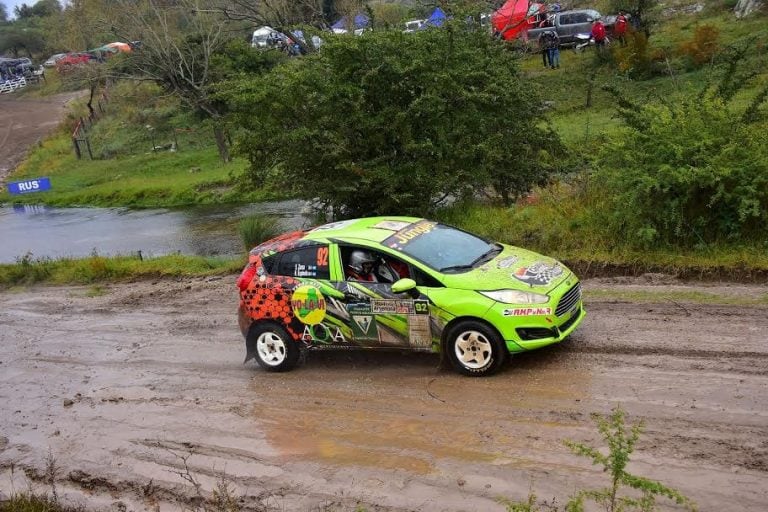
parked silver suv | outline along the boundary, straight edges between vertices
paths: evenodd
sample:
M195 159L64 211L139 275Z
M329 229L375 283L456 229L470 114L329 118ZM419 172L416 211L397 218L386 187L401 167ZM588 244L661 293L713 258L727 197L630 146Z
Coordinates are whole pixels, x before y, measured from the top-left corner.
M571 45L579 41L574 37L578 34L589 34L594 20L601 18L601 14L597 11L592 9L576 9L549 14L546 21L539 26L528 29L528 37L530 41L535 42L541 33L548 30L555 30L560 40L560 45Z

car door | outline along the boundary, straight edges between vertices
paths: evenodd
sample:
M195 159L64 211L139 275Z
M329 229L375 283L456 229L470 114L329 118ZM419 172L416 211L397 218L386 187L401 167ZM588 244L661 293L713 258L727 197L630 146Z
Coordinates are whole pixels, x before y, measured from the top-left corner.
M338 255L342 280L335 284L335 288L343 292L345 296L344 301L348 317L348 323L355 343L370 348L396 347L429 350L432 343L432 334L429 311L429 300L414 288L411 293L394 293L391 286L401 278L414 276L414 270L411 265L395 255L379 249L356 245L341 244L338 248ZM368 280L355 275L350 268L354 253L363 252L373 257L376 262L374 273L376 279Z

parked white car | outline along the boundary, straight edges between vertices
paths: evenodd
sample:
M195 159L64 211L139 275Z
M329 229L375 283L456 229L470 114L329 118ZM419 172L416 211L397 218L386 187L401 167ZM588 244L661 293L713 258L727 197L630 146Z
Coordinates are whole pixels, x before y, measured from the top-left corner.
M420 29L426 20L422 19L418 19L414 20L410 20L405 23L405 28L404 32L408 33L416 31Z
M56 62L68 54L65 53L58 53L49 57L43 64L43 66L48 67L55 67Z

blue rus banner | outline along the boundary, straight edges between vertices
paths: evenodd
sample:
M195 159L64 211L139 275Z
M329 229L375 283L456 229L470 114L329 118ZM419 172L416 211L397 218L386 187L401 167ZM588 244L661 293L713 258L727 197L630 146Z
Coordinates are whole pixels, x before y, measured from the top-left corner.
M46 176L41 178L27 179L27 180L8 183L8 190L10 194L22 194L45 191L51 189L50 179Z

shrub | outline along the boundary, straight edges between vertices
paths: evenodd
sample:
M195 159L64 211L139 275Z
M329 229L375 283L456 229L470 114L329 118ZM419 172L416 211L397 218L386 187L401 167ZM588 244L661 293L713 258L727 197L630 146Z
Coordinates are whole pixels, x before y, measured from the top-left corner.
M719 48L719 30L715 27L711 25L701 25L696 28L692 39L681 44L679 48L679 53L687 59L690 69L695 69L709 63L712 63Z
M618 97L622 106L619 112L628 127L601 149L595 161L594 179L601 184L604 201L601 222L617 237L628 240L634 245L646 248L660 243L670 246L693 246L719 241L738 242L765 239L765 226L768 220L768 132L757 108L766 98L761 92L742 114L731 107L717 94L706 93L697 98L680 98L661 104L635 104Z
M658 49L654 49L650 44L648 38L643 31L631 30L625 35L626 45L621 45L617 42L612 45L611 54L618 71L634 79L647 79L659 74L661 71L660 63L664 61L665 55L663 51Z
M578 490L568 501L563 509L564 512L584 512L586 503L590 500L607 512L633 511L650 512L657 510L656 500L661 497L667 498L686 510L697 511L696 504L678 491L666 486L660 482L631 474L626 469L643 427L642 422L627 427L625 420L625 413L618 405L612 411L610 416L604 417L598 414L591 415L607 448L599 449L586 444L569 441L563 442L576 454L591 459L594 465L603 466L603 472L610 477L610 485L603 488ZM526 501L516 502L505 499L499 500L505 505L508 512L556 512L560 510L555 501L539 503L535 494L531 492ZM626 489L630 490L629 494L625 493Z

